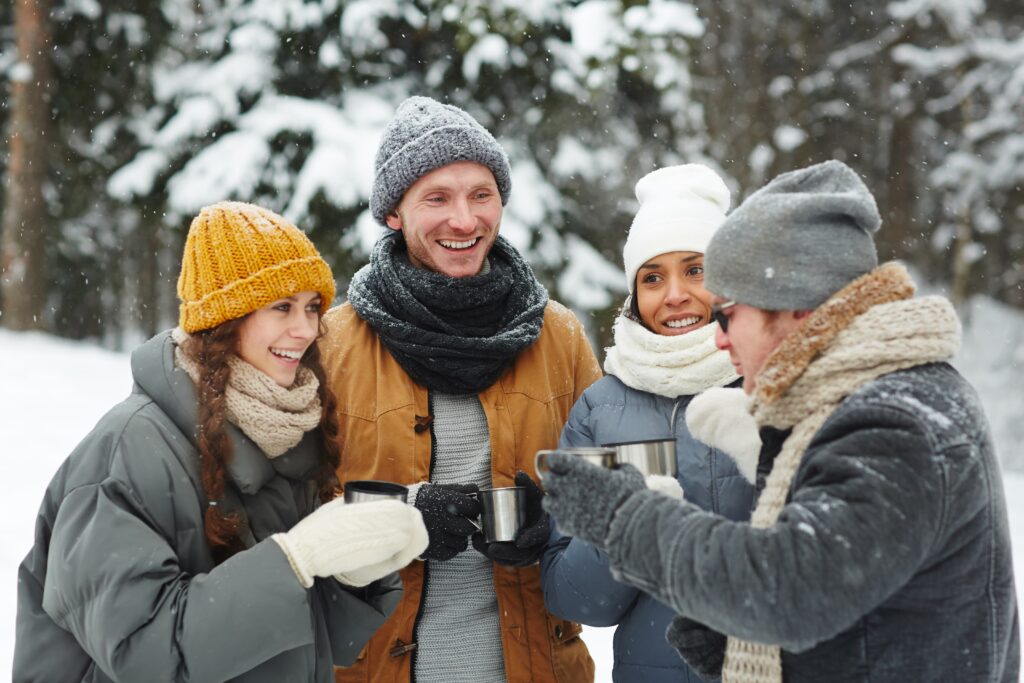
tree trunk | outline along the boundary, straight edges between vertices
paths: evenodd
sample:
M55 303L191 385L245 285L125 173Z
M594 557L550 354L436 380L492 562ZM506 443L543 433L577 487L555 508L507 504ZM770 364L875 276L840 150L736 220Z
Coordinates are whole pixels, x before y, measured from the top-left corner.
M9 160L6 195L0 239L0 324L11 329L38 329L42 327L42 316L46 294L46 282L44 250L48 219L42 188L47 176L47 130L50 119L48 91L51 79L51 35L49 14L50 0L15 0L15 30L19 60L12 79L11 94L12 107L9 124Z

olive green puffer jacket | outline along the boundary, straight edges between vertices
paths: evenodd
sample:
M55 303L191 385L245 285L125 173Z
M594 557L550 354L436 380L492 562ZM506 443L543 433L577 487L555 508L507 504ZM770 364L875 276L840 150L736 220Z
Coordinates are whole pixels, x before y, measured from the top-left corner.
M319 457L316 434L311 431L293 450L270 460L246 436L229 424L234 449L225 497L216 503L238 512L246 520L245 549L219 565L214 564L203 531L204 498L199 481L198 455L194 445L196 406L194 384L173 362L173 341L163 332L132 354L133 394L106 414L58 470L46 491L37 521L34 545L19 570L14 681L333 681L333 664L350 664L397 603L402 589L395 574L364 589L350 589L333 580L318 579L309 591L301 586L280 547L268 537L290 528L317 506L314 483L309 479Z

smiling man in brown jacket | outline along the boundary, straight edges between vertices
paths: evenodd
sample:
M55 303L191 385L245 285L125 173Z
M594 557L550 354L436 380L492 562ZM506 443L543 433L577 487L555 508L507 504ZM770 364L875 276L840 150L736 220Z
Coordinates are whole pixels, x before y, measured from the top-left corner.
M420 96L404 101L386 129L376 159L371 212L389 231L374 247L369 264L353 277L347 303L326 315L325 365L335 394L342 445L340 480L381 479L410 485L410 500L422 513L431 541L422 558L403 571L404 599L351 668L337 671L337 681L479 683L592 682L595 670L576 624L551 616L544 607L537 562L550 533L550 523L540 504L542 493L529 475L535 451L554 447L573 403L601 372L579 322L569 310L551 300L515 247L498 235L503 208L511 190L508 157L489 132L464 111ZM513 542L487 543L472 523L481 510L474 494L479 488L515 485L526 488L526 521Z

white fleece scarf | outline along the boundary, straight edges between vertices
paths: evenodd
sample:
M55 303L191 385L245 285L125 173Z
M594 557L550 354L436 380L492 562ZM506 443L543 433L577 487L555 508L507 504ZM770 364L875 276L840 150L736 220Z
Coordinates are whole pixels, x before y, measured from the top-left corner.
M675 399L680 396L697 394L709 388L728 385L738 378L726 352L716 348L714 338L718 326L713 322L686 334L677 336L658 335L623 314L616 319L613 330L615 345L606 349L605 370L631 388Z
M226 418L250 438L270 458L275 458L297 445L305 433L317 427L321 419L321 405L318 393L319 381L306 366L299 366L294 384L287 388L279 386L270 376L233 354L228 360L230 376L226 390ZM199 365L183 355L180 346L190 336L177 327L171 335L178 345L175 349L175 364L186 372L197 385L200 375Z
M751 406L758 425L792 430L775 459L750 521L754 528L772 528L786 503L792 479L812 438L845 398L864 384L889 373L927 363L950 360L960 346L960 324L950 303L939 297L910 298L915 288L904 267L891 262L856 280L821 305L796 332L790 335L767 359L759 374ZM782 683L783 677L779 647L728 637L722 683Z

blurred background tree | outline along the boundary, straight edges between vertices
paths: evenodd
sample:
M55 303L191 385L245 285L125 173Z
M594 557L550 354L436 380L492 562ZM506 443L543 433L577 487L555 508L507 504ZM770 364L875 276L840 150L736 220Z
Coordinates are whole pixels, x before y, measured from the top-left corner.
M50 222L44 198L47 183L50 119L51 63L51 27L48 2L37 0L16 0L13 6L14 50L17 60L10 70L11 105L4 110L8 117L8 148L4 202L5 209L0 224L0 300L2 304L0 322L9 328L21 330L42 328L41 316L46 298L46 239ZM7 6L8 21L13 10Z

